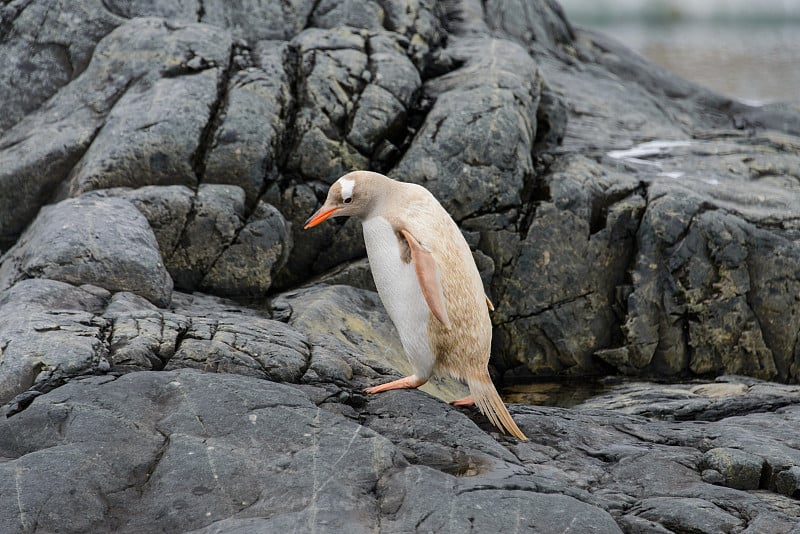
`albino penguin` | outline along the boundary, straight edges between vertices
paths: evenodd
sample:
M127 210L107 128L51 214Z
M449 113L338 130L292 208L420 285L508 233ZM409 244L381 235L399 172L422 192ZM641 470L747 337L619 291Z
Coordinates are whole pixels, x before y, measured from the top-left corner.
M362 221L366 248L374 280L382 301L399 334L403 347L414 370L413 375L364 390L369 393L422 386L433 374L445 374L466 382L471 395L452 404L461 406L475 404L497 428L522 440L527 439L512 419L491 381L487 368L490 355L492 329L487 307L491 307L469 247L455 222L427 189L415 184L399 182L374 172L356 171L339 178L330 188L325 202L306 222L304 228L316 226L330 217L355 216Z

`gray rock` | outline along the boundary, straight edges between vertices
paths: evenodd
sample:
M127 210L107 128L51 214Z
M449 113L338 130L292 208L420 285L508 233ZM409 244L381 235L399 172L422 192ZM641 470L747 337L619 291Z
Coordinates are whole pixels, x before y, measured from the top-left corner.
M215 260L200 283L200 288L204 291L216 294L235 296L260 296L266 294L271 287L274 275L286 264L292 244L286 222L280 212L274 207L259 201L248 220L238 231L234 239Z
M314 347L304 382L312 384L330 382L341 385L356 385L359 389L411 374L412 370L393 325L375 292L339 285L321 285L282 294L272 301L272 307L295 328L307 334ZM451 379L430 381L421 390L447 401L463 398L467 393L466 386Z
M755 412L767 412L774 411L786 406L800 403L800 387L752 380L745 377L721 376L714 383L658 385L646 382L627 382L610 387L607 393L603 392L581 403L581 407L617 410L625 413L670 420L693 420L714 421Z
M752 108L675 77L601 35L573 28L552 0L259 1L247 6L215 0L70 2L8 1L0 10L0 97L5 105L0 130L0 316L0 447L0 523L6 531L120 532L439 531L766 532L797 533L797 438L800 398L798 382L800 263L800 112L788 104ZM335 178L354 167L368 168L429 186L460 222L495 306L494 376L625 374L658 378L662 383L605 383L601 393L568 409L515 404L508 407L531 441L503 437L475 410L445 403L464 394L457 383L431 382L426 390L366 396L362 389L408 372L395 332L372 288L358 221L334 221L303 233L300 228ZM214 294L173 292L161 259L180 287Z
M121 197L131 201L145 216L152 227L167 268L179 287L190 290L196 289L227 296L257 296L265 294L271 286L276 273L286 264L292 245L289 229L282 215L276 208L260 201L250 210L246 209L244 194L240 187L217 184L201 184L196 195L185 186L149 186L137 189L117 188L96 191L87 194L88 198Z
M262 40L289 40L305 27L315 5L314 0L294 0L289 4L285 4L280 1L272 0L262 1L248 5L246 9L224 0L202 1L202 14L201 21L211 25L228 28L238 37L251 42ZM201 9L195 9L196 14Z
M550 48L560 45L569 45L575 38L571 25L564 15L560 5L552 1L531 3L520 0L502 1L490 0L485 3L485 16L487 24L490 28L500 30L523 42Z
M121 188L103 189L87 194L90 198L94 196L119 196L129 201L144 215L151 227L158 243L162 258L169 258L180 243L181 236L192 208L195 195L193 191L185 186L146 186L137 189Z
M213 372L247 375L280 382L298 382L307 368L310 352L306 336L283 323L258 314L255 310L241 307L231 302L200 295L177 294L170 310L158 309L133 294L117 293L103 313L103 317L110 325L108 352L115 371L150 370L193 368Z
M0 137L0 184L7 193L0 197L0 242L12 242L59 186L61 197L81 191L119 185L146 185L154 183L197 183L191 160L209 116L209 107L217 97L216 84L229 55L230 43L223 32L204 25L173 26L156 19L135 19L108 34L97 46L90 64L70 83L59 90L47 103L28 115ZM205 57L205 70L196 72L185 64L192 57ZM93 39L98 29L86 24L88 40ZM43 14L37 5L29 12ZM173 107L182 112L173 114Z
M322 249L327 248L336 234L336 219L325 225L321 225L314 230L298 235L303 224L316 209L318 202L316 189L315 184L293 184L282 190L276 186L269 189L265 195L265 199L280 210L286 219L297 238L289 256L285 269L279 272L276 278L276 286L282 288L294 286L311 275L311 269ZM324 195L320 190L319 195Z
M530 148L536 135L536 111L538 104L540 79L536 63L521 47L509 41L487 38L464 38L453 41L437 60L448 72L426 82L425 93L436 100L413 142L391 175L396 178L424 185L441 201L456 221L484 211L501 211L520 204L523 185L534 175Z
M345 264L328 272L316 279L312 280L312 283L322 283L332 285L347 285L358 288L377 292L368 261L365 257L364 259Z
M22 414L1 421L0 448L4 457L13 459L2 464L4 487L0 511L3 523L18 533L33 527L71 532L86 531L150 532L163 529L184 531L198 528L242 512L244 517L281 516L316 527L355 524L369 525L379 506L371 491L384 471L405 464L397 450L384 438L341 417L322 411L292 387L230 375L224 377L190 371L157 373L134 373L118 378L74 382L38 400ZM15 472L25 472L29 490L14 498ZM61 462L69 462L69 476L53 479L49 473ZM131 499L139 513L118 515ZM93 458L94 467L86 470L78 459ZM63 517L59 510L79 509L84 512ZM259 482L266 476L272 481L267 487ZM84 433L87 427L94 427L89 440ZM60 441L64 446L41 450ZM373 460L362 462L365 455Z
M701 476L702 480L710 484L721 485L725 485L726 478L723 474L716 470L712 469L707 469L702 471Z
M281 147L285 134L285 126L293 103L288 75L284 67L290 52L286 43L282 41L260 41L254 51L256 59L255 65L234 73L228 83L223 110L224 116L215 132L205 165L204 180L208 183L216 183L238 185L244 190L248 206L252 208L268 184L276 179L278 160L282 156Z
M165 260L178 288L192 290L198 288L206 274L223 252L232 244L240 230L244 226L245 214L245 196L243 190L236 186L204 184L198 189L192 204L192 208L186 220L176 247Z
M162 78L149 87L130 89L121 97L110 113L102 130L71 173L68 187L71 195L102 188L126 186L135 187L142 185L196 185L197 179L192 159L204 126L209 119L208 104L216 98L217 71L212 70L193 77L191 84L176 78ZM173 119L179 124L169 124Z
M0 466L8 491L0 492L0 513L13 532L23 532L37 516L41 528L83 531L149 532L167 530L211 532L262 531L306 525L321 528L404 532L416 529L455 532L471 524L502 533L520 526L543 532L561 532L568 521L589 532L647 531L754 532L768 524L774 532L791 532L798 506L789 498L763 492L755 493L703 483L698 470L706 442L733 433L746 434L759 425L771 425L771 432L757 431L761 448L772 450L791 439L800 411L796 406L773 414L756 414L687 426L602 410L511 406L512 413L532 439L528 442L491 438L461 411L419 391L399 391L364 399L356 395L328 395L318 386L291 387L251 377L181 370L75 380L36 398L23 412L0 420ZM60 463L96 457L94 469L70 469L68 478L50 476ZM222 304L200 298L178 302L180 310L205 303L212 314L225 313ZM87 513L62 515L57 511L78 506ZM118 308L132 307L117 296Z
M390 517L384 527L386 532L407 532L412 524L415 531L432 532L461 532L472 529L479 532L497 532L530 531L548 533L563 532L566 524L571 529L582 532L613 533L621 531L609 514L565 495L549 495L521 490L506 489L478 488L468 491L462 487L460 480L437 472L423 466L414 466L400 472L382 483L378 490L385 497L381 511ZM431 495L440 495L447 506L431 509L429 501ZM499 499L503 499L503 508L492 508L490 504Z
M69 2L58 11L52 11L46 3L9 2L3 6L0 19L5 35L13 35L14 39L4 39L0 46L0 62L6 66L0 74L0 98L4 103L4 112L0 118L0 132L7 129L41 106L60 89L70 83L87 67L98 41L125 20L106 10L102 2ZM65 8L75 15L71 17L60 16Z
M157 305L165 306L171 301L172 281L163 264L154 235L144 216L129 201L113 198L79 198L66 200L42 209L34 222L16 244L0 260L0 289L5 289L26 278L49 278L75 284L91 284L113 291L130 291L140 295Z
M166 366L167 370L189 367L209 371L254 376L280 382L298 382L307 368L310 350L305 336L283 323L265 318L249 316L235 310L209 314L196 304L189 309L189 325L185 332L181 332L181 341Z
M705 468L715 470L723 475L723 485L738 489L758 489L762 478L762 474L765 463L763 458L736 449L726 448L715 448L706 452L703 457L701 465Z
M661 525L670 530L679 529L689 532L734 532L743 525L742 521L714 504L700 499L665 497L654 497L641 502L634 508L633 513L637 516Z
M781 471L774 476L775 490L779 493L797 499L800 495L800 466L793 466L788 469Z
M387 32L372 34L356 31L307 29L291 41L298 54L300 82L292 145L287 162L288 171L330 183L352 169L367 167L374 152L382 141L402 140L406 135L404 120L413 95L421 83L416 67L406 55L407 41Z
M20 282L0 293L0 355L0 402L4 404L34 386L38 393L60 383L63 378L77 375L98 373L107 366L108 352L102 339L109 324L96 314L104 308L110 294L98 294L61 282L42 279L28 279ZM25 399L21 399L22 404L15 409L25 408ZM60 347L56 351L49 347Z
M167 312L156 307L140 297L130 293L121 292L114 295L102 316L110 323L110 331L108 347L109 357L114 371L145 370L156 370L163 369L166 363L173 357L188 329L192 319L184 315Z

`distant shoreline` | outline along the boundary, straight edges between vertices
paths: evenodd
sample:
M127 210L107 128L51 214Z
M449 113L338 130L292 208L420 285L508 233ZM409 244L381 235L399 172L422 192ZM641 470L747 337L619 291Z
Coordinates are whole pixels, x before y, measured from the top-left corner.
M625 22L633 22L659 25L698 21L741 24L773 24L800 23L800 2L790 3L779 0L761 0L757 3L750 0L707 0L700 2L688 0L559 0L571 21L578 24L595 25L615 24Z
M744 20L725 22L706 20L682 20L663 25L641 20L623 20L612 23L589 23L580 19L574 23L578 28L585 27L604 33L669 71L708 87L717 92L751 105L759 105L774 102L800 102L800 41L796 37L800 32L800 20L795 22L767 24L762 22L750 23Z

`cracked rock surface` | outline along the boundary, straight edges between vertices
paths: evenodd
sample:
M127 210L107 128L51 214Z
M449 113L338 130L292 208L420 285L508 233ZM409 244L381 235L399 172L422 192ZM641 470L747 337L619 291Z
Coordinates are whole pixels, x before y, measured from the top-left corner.
M412 532L800 532L800 461L796 440L800 409L800 113L796 102L752 108L664 72L603 35L572 27L554 0L266 0L245 5L219 0L155 2L12 0L0 7L0 347L0 528L4 532L268 532L283 531ZM477 412L445 404L466 394L462 384L436 379L421 389L366 397L361 391L409 372L397 336L374 290L358 221L338 219L303 233L303 221L318 207L333 179L354 168L367 168L429 187L460 224L495 307L491 372L496 382L625 374L628 378L571 408L515 404L509 409L531 441L522 443L499 436Z

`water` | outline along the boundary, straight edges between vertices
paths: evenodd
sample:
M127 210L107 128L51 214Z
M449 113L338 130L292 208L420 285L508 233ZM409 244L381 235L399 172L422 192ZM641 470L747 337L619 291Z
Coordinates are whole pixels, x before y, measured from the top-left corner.
M565 379L555 381L538 381L505 386L501 392L501 396L505 402L544 406L550 406L570 408L580 404L585 401L609 391L619 384L624 383L624 379L617 377Z
M721 1L659 0L561 0L567 15L574 24L603 32L659 65L685 78L698 82L722 94L753 104L781 101L800 102L800 1L768 0L753 1L729 0Z

